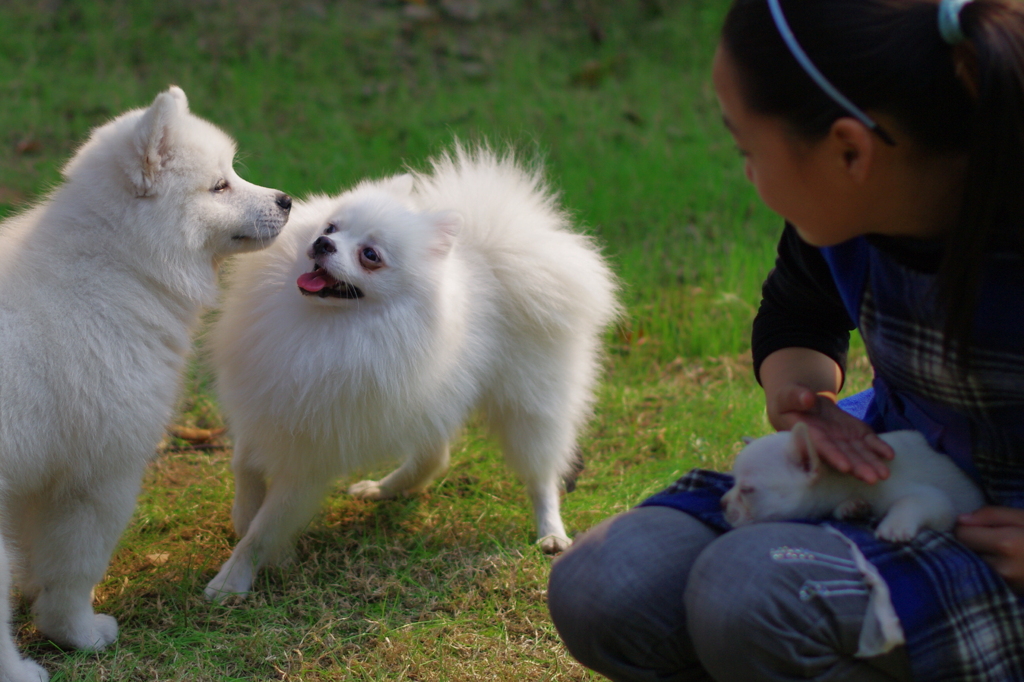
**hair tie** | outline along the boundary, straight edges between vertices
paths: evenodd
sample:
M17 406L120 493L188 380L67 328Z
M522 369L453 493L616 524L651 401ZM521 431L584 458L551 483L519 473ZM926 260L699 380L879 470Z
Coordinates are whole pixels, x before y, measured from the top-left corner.
M938 7L938 27L943 40L950 45L955 45L967 40L960 23L960 13L963 7L973 0L941 0Z

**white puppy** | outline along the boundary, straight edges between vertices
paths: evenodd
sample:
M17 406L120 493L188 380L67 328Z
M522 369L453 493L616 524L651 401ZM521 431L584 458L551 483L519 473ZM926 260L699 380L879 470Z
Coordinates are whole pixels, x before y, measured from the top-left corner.
M31 600L37 628L62 646L97 650L113 642L118 631L114 618L93 613L90 593L105 571L113 549L132 512L144 471L172 414L180 384L179 373L190 350L190 334L203 306L217 300L217 264L228 255L269 245L287 220L291 200L280 192L246 183L233 171L234 142L220 130L189 113L185 94L174 86L156 97L150 108L128 112L97 129L64 169L65 181L39 205L4 222L0 230L0 501L18 582ZM20 670L3 647L0 680L43 679L35 670Z
M538 175L487 151L458 150L433 162L432 172L364 183L336 198L316 198L298 205L289 227L271 249L239 260L211 343L221 399L236 439L233 467L237 486L232 518L241 542L205 591L209 598L248 591L257 568L289 557L293 538L310 519L336 476L397 461L402 465L380 481L362 481L348 490L360 498L379 499L422 490L448 466L449 442L475 407L501 441L508 463L524 481L534 505L541 548L557 552L570 544L559 513L560 478L573 468L576 435L590 412L603 330L616 313L615 280L590 239L575 232Z
M834 517L846 518L868 511L881 520L876 530L877 537L894 542L908 542L924 528L947 532L954 526L957 515L976 510L985 503L984 496L971 479L946 456L932 450L922 435L915 431L898 431L879 435L895 452L895 458L889 462L890 477L870 485L851 475L840 473L819 459L805 424L799 422L791 432L781 432L751 441L737 456L733 471L736 483L722 499L727 520L734 526L765 521Z

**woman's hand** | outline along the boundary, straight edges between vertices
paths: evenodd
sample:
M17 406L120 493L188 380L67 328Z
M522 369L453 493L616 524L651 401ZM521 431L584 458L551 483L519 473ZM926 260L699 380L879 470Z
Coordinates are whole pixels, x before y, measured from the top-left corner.
M1005 507L988 506L966 515L960 516L954 532L958 540L970 549L980 555L1008 584L1013 591L1019 595L1024 595L1024 509Z
M798 422L806 423L813 444L822 458L838 471L851 474L869 483L887 478L889 473L886 464L894 455L890 446L879 438L866 423L841 410L836 404L836 394L842 385L843 373L835 361L820 352L808 348L792 347L777 350L764 359L760 368L760 379L765 391L767 412L770 423L778 430L789 430Z
M835 394L828 391L813 392L810 388L797 383L791 383L781 387L772 397L767 407L770 421L778 430L790 430L798 421L807 424L811 440L821 457L838 471L852 474L869 484L888 477L889 472L885 462L894 456L893 450L887 443L877 436L869 425L837 407Z

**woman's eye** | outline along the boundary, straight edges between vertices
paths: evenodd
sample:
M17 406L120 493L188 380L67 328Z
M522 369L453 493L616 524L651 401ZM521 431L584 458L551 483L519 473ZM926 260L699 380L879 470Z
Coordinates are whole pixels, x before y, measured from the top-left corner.
M364 247L360 252L359 258L362 266L367 269L376 269L382 267L383 263L379 253L373 247Z
M338 229L336 225L330 222L324 231L324 234L331 234L337 232L337 228Z
M214 185L213 190L215 192L222 192L228 189L229 185L226 179L221 179Z

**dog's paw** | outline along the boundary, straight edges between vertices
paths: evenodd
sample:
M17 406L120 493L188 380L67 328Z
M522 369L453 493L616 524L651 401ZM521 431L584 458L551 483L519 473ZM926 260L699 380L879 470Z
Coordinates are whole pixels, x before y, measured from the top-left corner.
M118 635L118 627L116 618L103 614L95 614L95 627L93 635L93 646L79 647L81 648L100 650L104 648L115 641Z
M552 534L541 537L534 543L546 554L556 554L566 550L571 546L572 540L566 537Z
M228 604L239 603L245 600L249 591L239 591L208 584L204 591L204 597L207 602L214 604Z
M65 647L81 650L92 651L98 651L105 648L117 639L118 627L116 619L108 615L91 613L80 620L76 618L73 625L64 624L57 626L37 619L37 627L53 641Z
M394 496L382 488L379 481L368 480L364 480L351 485L347 490L348 494L359 499L370 500L376 500L387 499Z
M6 661L0 662L0 682L48 682L49 678L48 672L38 664L28 659L16 659L12 661Z
M208 602L221 603L232 597L235 601L243 599L251 589L253 577L253 571L246 565L239 561L237 566L229 559L214 578L210 581L204 590L204 596Z

